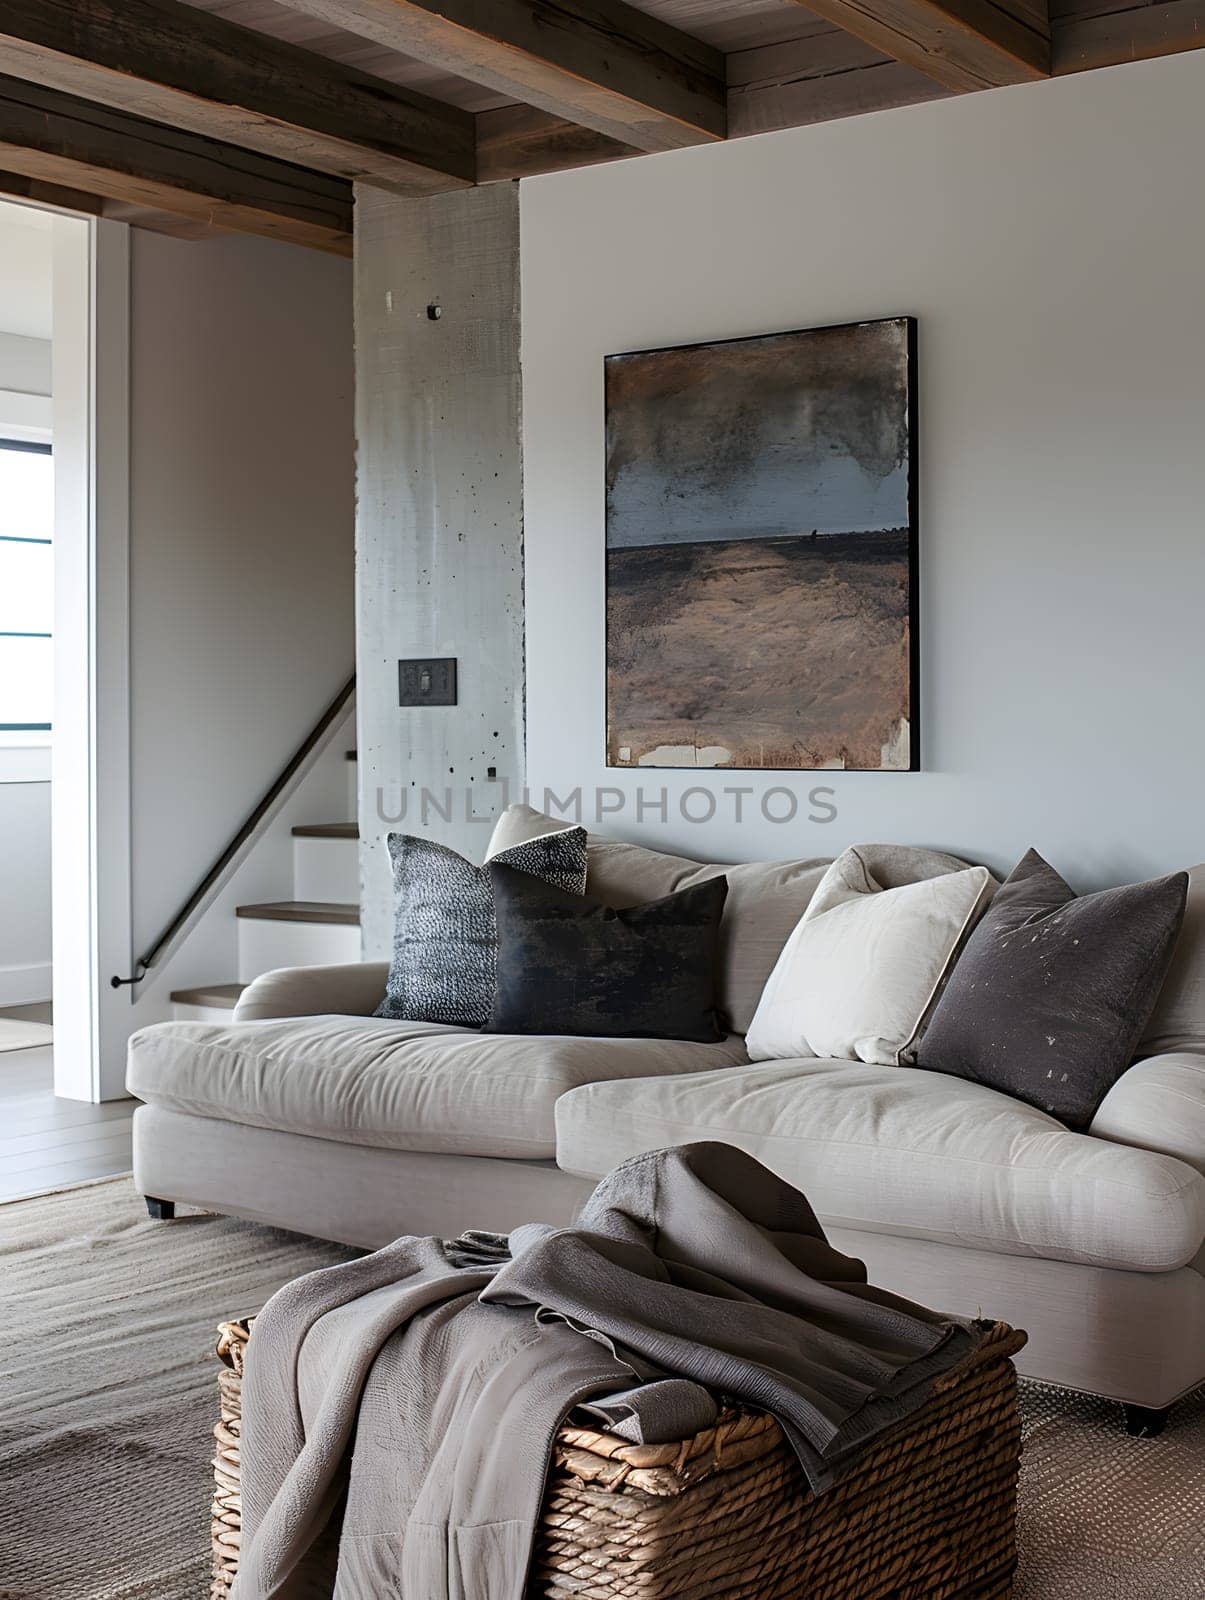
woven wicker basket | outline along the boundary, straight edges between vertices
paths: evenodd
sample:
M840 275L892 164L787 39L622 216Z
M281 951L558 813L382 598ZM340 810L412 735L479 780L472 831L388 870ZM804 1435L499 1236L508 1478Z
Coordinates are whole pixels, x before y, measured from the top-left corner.
M1025 1342L1025 1335L997 1323L968 1361L942 1379L924 1410L880 1440L839 1484L818 1498L808 1490L795 1458L773 1417L744 1411L726 1411L716 1426L674 1445L634 1445L608 1434L567 1426L558 1434L531 1571L529 1600L971 1600L995 1600L1012 1594L1015 1563L1015 1516L1020 1437L1012 1356ZM247 1323L226 1323L219 1330L221 1418L216 1430L212 1600L227 1600L237 1567L240 1535L239 1450L242 1363L249 1331Z

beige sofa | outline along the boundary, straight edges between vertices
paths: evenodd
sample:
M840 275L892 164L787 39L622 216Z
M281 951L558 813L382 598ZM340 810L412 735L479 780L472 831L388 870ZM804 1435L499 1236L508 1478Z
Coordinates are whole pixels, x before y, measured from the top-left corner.
M1173 1401L1205 1380L1205 869L1195 870L1181 943L1139 1061L1106 1096L1088 1133L1071 1133L1044 1113L982 1086L914 1069L811 1059L749 1064L738 1032L721 1044L490 1036L441 1025L374 1020L387 970L381 963L272 973L250 985L230 1026L176 1022L145 1029L130 1042L128 1088L144 1102L134 1119L135 1182L160 1216L181 1201L358 1245L377 1246L404 1232L452 1234L472 1225L504 1229L527 1219L567 1222L594 1179L633 1153L695 1139L722 1139L744 1147L808 1194L837 1246L866 1260L873 1281L934 1306L1004 1318L1031 1335L1019 1364L1030 1376L1125 1401L1132 1431L1156 1431ZM601 843L591 855L591 889L615 905L653 896L712 871L728 870L734 886L726 916L725 1002L736 1027L746 1026L761 983L825 864L810 862L724 868ZM879 875L895 882L948 870L953 859L928 852L884 851Z

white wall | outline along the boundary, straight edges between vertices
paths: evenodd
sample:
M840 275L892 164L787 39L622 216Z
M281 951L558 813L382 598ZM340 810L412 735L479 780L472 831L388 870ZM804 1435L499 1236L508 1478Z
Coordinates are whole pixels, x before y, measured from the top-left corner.
M52 291L50 273L50 214L35 207L0 200L0 330L16 339L49 340L52 333ZM30 352L34 372L48 385L49 371L43 357ZM14 383L15 388L28 387L39 394L50 392L35 379L24 383Z
M46 398L51 392L52 345L50 337L36 337L0 331L0 391ZM10 314L5 298L4 284L0 281L0 326ZM13 236L13 230L4 228L0 218L0 247ZM9 419L6 413L1 420L7 423Z
M721 859L832 853L852 840L889 839L942 845L1006 870L1033 843L1081 888L1189 864L1205 856L1202 826L1205 551L1205 209L1198 203L1205 132L1205 51L675 154L528 180L522 186L528 776L532 788L610 785L625 802L610 831ZM637 773L604 769L603 508L603 357L609 352L910 313L920 319L922 772L918 774ZM757 812L760 795L783 785L803 797L818 783L835 790L836 821L770 825ZM675 796L700 784L721 799L715 823L695 827L676 818ZM636 786L670 791L670 822L634 822ZM750 818L737 826L724 786L751 785Z
M130 488L130 663L134 945L140 951L159 933L290 756L353 669L352 273L348 262L296 247L243 236L187 243L136 229L132 230ZM232 956L228 970L197 974L193 981L229 981L235 972ZM139 1007L163 1003L148 986Z
M169 1015L171 987L233 980L237 972L236 902L290 896L289 822L344 816L346 763L323 762L293 793L261 847L252 850L142 984L113 989L169 923L348 678L354 658L351 271L348 263L290 246L239 236L189 244L108 221L90 224L81 254L70 235L77 224L56 225L57 572L55 890L56 1093L104 1100L124 1093L125 1040L133 1029ZM295 815L294 800L318 811Z
M29 735L0 735L0 1007L49 1000L51 988L50 756L45 744L30 746ZM49 441L51 422L51 264L49 220L42 212L0 202L0 437Z
M128 1030L172 1017L171 991L239 980L239 927L237 906L293 898L293 825L351 819L346 751L355 746L355 707L332 729L250 845L245 848L186 931L137 987ZM108 1087L119 1090L124 1080L124 1050L119 1061L104 1063L109 1072ZM282 924L263 924L274 929Z
M44 779L25 781L0 779L0 1007L45 1001L51 997L51 902L50 783Z

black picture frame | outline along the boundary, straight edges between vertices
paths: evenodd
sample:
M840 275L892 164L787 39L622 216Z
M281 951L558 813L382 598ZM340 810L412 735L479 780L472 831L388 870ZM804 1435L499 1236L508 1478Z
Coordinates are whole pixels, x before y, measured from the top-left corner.
M656 346L637 346L604 356L604 411L607 445L604 455L603 504L609 508L608 473L611 439L611 375L617 363L631 357L694 353L742 346L770 340L861 329L889 324L901 326L904 336L906 383L904 400L907 478L905 497L907 520L906 566L908 591L906 607L908 636L907 665L908 764L892 766L848 765L836 770L885 773L922 771L922 705L920 619L920 509L919 320L913 315L886 315L838 323L779 329L721 340L703 340ZM707 765L667 762L644 766L636 762L612 760L612 695L611 688L612 632L609 527L604 528L604 703L605 709L604 766L609 770L726 772L745 771L808 773L833 769L824 765L808 766L771 763L756 766L744 763Z

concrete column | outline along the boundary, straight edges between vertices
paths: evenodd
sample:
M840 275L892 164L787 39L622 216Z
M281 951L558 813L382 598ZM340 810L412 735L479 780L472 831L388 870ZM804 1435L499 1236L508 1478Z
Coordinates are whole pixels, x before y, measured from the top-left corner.
M412 201L358 186L356 197L357 629L359 792L364 953L371 960L390 949L392 901L384 839L391 830L428 835L480 861L503 796L518 792L524 772L519 217L517 185L496 185ZM455 656L458 666L458 703L452 707L398 705L398 660Z

